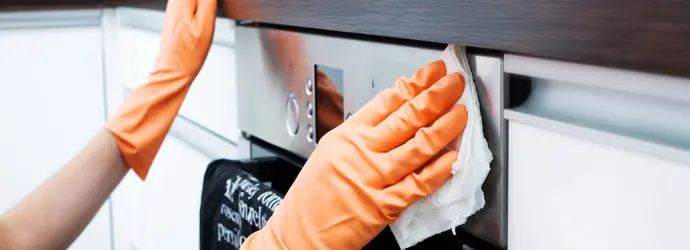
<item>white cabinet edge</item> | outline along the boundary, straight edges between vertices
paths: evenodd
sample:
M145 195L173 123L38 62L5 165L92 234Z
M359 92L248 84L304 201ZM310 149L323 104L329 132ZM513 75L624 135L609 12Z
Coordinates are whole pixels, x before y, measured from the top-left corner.
M646 96L686 102L690 102L690 95L686 95L690 90L690 79L680 77L643 72L574 63L509 54L504 54L504 72L552 80L585 85L606 89L628 92Z
M509 156L510 168L507 176L510 185L508 196L508 246L513 250L626 249L683 249L684 243L683 232L690 219L686 212L690 207L688 200L679 197L687 197L690 184L690 168L686 165L672 162L597 142L589 139L540 128L531 124L510 121Z
M71 27L85 27L100 26L101 22L102 9L97 9L63 10L45 10L23 11L16 11L0 12L0 29L15 29L38 28Z
M161 11L142 9L127 7L117 7L116 9L121 27L144 30L156 33L161 33L165 17L165 12ZM232 48L235 42L234 31L235 24L232 20L225 18L216 18L215 33L213 39L213 44Z
M690 121L690 83L690 79L684 78L596 66L506 54L504 58L504 72L532 77L529 98L519 106L503 111L504 118L576 136L683 163L690 164L690 127L684 125Z
M170 130L169 134L182 141L202 154L211 159L226 158L237 158L237 151L236 149L241 136L238 130L234 131L233 138L226 138L195 122L178 114Z
M121 83L121 74L119 66L120 56L120 50L119 45L120 41L119 36L117 15L114 8L106 8L103 12L101 25L103 32L102 36L103 56L103 66L105 95L106 121L114 114L124 98Z
M545 118L527 113L509 109L504 111L504 118L512 122L517 122L560 133L590 140L596 142L617 147L644 154L664 159L686 164L690 164L690 152L682 149L673 147L666 145L643 140L637 138L620 135L573 124L562 122L556 120Z
M230 138L221 135L204 126L193 121L179 114L178 114L175 119L171 128L169 134L181 140L190 146L194 148L209 158L233 157L235 155L228 155L228 152L232 152L238 145L242 139L241 133L238 129L234 129ZM124 93L129 94L132 90L124 87Z
M4 12L0 11L0 29L52 28L57 27L90 27L101 26L103 11L110 8L95 8L93 9L63 10L43 10L21 11L8 11ZM157 33L160 33L164 22L165 12L127 7L117 7L115 9L118 16L120 27L139 29ZM213 44L232 48L235 42L234 31L235 24L232 20L225 18L216 18L216 24Z

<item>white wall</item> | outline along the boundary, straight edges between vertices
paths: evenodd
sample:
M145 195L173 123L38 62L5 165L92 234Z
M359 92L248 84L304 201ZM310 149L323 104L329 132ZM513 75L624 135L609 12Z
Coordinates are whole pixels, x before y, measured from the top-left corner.
M13 28L8 26L25 24L20 22L3 21L4 29L0 27L0 115L0 158L3 162L0 169L0 214L15 204L47 178L53 174L84 146L103 124L105 119L102 67L101 29L97 26L87 27L35 27ZM70 249L110 249L110 234L109 209L107 203L99 212L89 226Z

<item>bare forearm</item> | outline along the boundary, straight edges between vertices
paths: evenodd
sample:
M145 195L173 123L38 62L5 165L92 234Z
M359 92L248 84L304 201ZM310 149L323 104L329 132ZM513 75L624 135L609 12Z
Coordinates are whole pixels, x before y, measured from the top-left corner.
M110 194L127 173L128 169L123 162L120 152L111 134L105 130L101 130L82 151L54 175L8 212L0 217L0 249L66 249L84 229L107 199Z
M200 71L209 52L215 28L216 8L217 0L169 0L166 9L166 19L162 33L160 53L155 65L155 70L149 75L148 82L135 90L123 103L119 110L104 126L108 129L100 131L84 149L57 173L44 183L16 206L0 218L0 250L11 249L66 249L83 230L130 168L141 178L145 179L152 162L160 147L186 95L192 81Z

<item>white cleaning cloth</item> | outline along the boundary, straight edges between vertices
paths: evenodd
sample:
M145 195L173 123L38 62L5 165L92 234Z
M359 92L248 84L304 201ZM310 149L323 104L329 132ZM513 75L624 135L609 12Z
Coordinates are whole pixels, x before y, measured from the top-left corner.
M390 227L400 247L404 249L410 247L427 238L465 223L468 217L485 206L484 194L481 187L488 174L490 169L489 165L493 158L483 133L482 121L476 89L466 57L465 48L461 46L449 45L439 58L445 62L447 73L459 72L465 79L465 90L457 104L464 104L468 112L468 119L466 127L463 133L457 141L448 146L449 149L459 149L458 158L452 168L453 177L429 196L416 202L404 211L401 215Z

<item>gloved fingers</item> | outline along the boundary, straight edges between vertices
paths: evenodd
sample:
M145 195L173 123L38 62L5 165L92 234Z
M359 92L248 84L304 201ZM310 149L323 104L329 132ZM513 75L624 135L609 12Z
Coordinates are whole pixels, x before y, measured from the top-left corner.
M371 126L377 125L392 113L399 109L402 105L427 89L446 75L446 70L445 63L441 60L430 63L418 70L411 78L399 78L394 87L386 89L366 104L349 119L348 122L364 123Z
M381 152L387 152L399 146L410 139L420 128L427 126L449 110L459 99L463 93L465 84L462 76L458 73L454 73L444 77L432 86L410 101L406 103L372 130L372 136L375 147L374 150Z
M420 129L415 136L400 146L390 151L386 156L389 157L390 169L381 169L388 179L386 184L391 185L414 171L440 152L451 142L461 135L467 125L468 114L465 105L456 105L447 113L434 122L430 126Z
M418 200L429 195L443 185L452 175L452 165L457 159L458 151L450 151L443 154L420 169L406 176L398 182L389 186L383 190L383 197L392 197L389 201L391 206L401 210L394 213L400 213L406 208Z

